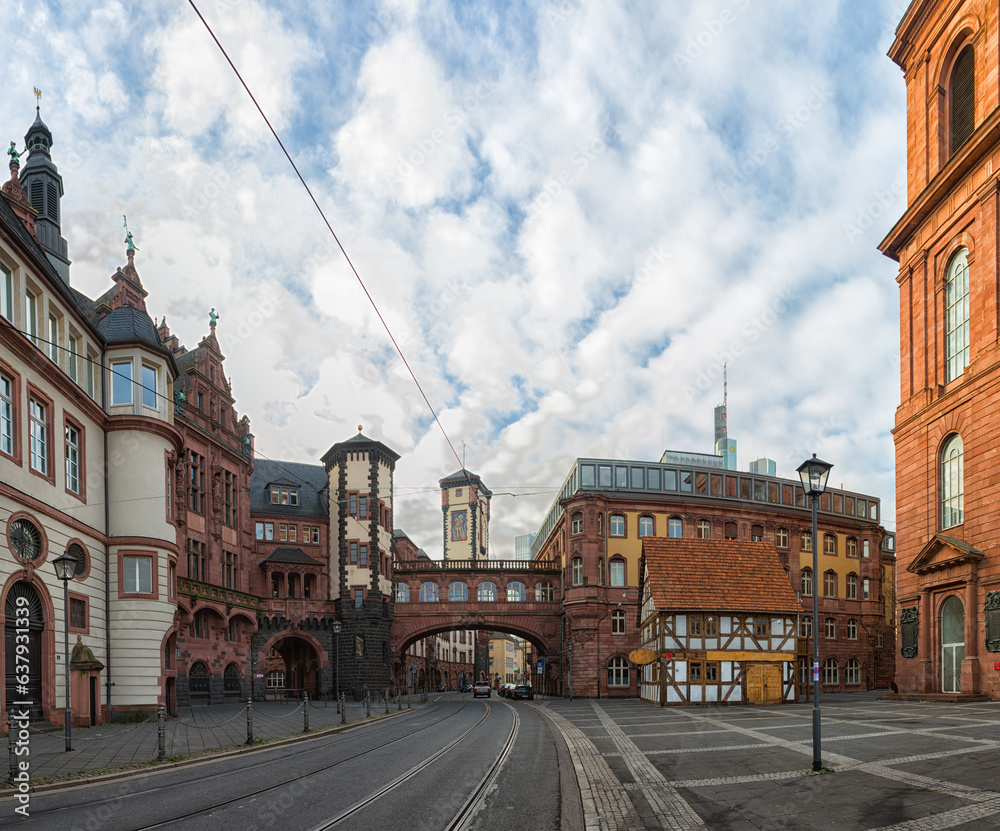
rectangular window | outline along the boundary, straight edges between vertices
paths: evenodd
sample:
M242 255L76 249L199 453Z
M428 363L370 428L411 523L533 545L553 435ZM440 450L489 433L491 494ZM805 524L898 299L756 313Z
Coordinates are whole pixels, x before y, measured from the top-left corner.
M349 564L353 565L357 565L358 559L358 543L353 541L349 543Z
M359 519L368 519L368 497L361 496L363 497L359 497L358 514Z
M223 472L223 513L224 523L230 527L235 527L236 523L236 509L234 500L236 477L233 472L227 470Z
M281 523L279 526L279 541L288 541L288 528L287 524Z
M14 385L12 379L5 375L0 374L0 451L13 457L16 440L15 433L15 417L16 409L14 399Z
M205 547L205 543L195 540L189 540L189 564L188 575L190 579L203 582L207 582Z
M800 548L802 551L811 552L812 548L812 532L803 530L800 536Z
M255 525L255 535L257 540L264 540L264 522L257 522Z
M348 495L348 512L350 516L356 516L358 508L358 495L353 493Z
M153 594L152 575L152 556L129 556L122 556L123 578L123 594Z
M87 379L87 393L92 399L96 399L96 375L95 371L96 361L96 356L88 352L86 369Z
M204 469L205 461L204 457L193 451L189 451L189 479L188 506L190 510L203 515L205 511L205 473Z
M4 266L0 263L0 316L12 323L14 322L13 309L13 280L11 272Z
M715 683L718 679L718 662L705 662L705 681L709 683Z
M364 544L359 545L358 565L362 567L367 567L368 563L368 546Z
M705 635L708 637L713 637L717 636L717 618L709 616L705 618Z
M49 468L48 437L48 409L46 405L32 397L29 401L30 433L30 465L32 469L47 477Z
M870 600L870 583L869 578L864 578L862 582L863 600Z
M48 352L50 359L57 363L59 359L59 329L58 320L55 315L50 313L48 320Z
M157 369L146 364L142 364L141 371L142 393L142 403L144 407L156 408L158 403L157 398Z
M69 377L76 383L78 379L78 364L79 340L74 336L69 336L68 371Z
M609 519L609 535L615 537L624 537L626 532L625 519L624 515L618 514L612 514Z
M80 494L80 431L74 426L67 424L65 428L65 434L66 488L73 493Z
M828 639L836 639L836 620L833 618L827 618L825 621L825 637Z
M264 524L264 529L265 535L264 539L267 541L273 541L274 537L274 528L273 523L268 522Z
M768 622L766 618L755 618L754 625L755 636L759 638L768 636Z
M622 587L626 585L625 562L622 560L614 560L609 563L609 578L611 587Z
M237 558L235 554L230 552L224 552L224 558L223 565L224 587L232 589L237 589Z
M70 597L70 617L69 624L71 629L82 630L87 630L87 600L75 597Z
M37 298L30 290L26 289L25 296L25 331L30 340L37 346L38 344L38 320L37 316L38 308Z
M111 363L111 406L127 405L132 404L132 361L117 361Z
M703 664L698 661L693 661L689 663L689 681L692 683L701 683L703 679Z
M653 517L644 516L639 518L639 537L651 537L654 533L654 522Z
M697 637L701 637L703 633L703 618L699 615L694 615L689 618L689 635Z
M355 589L354 592L355 608L360 608L363 606L364 598L364 589Z

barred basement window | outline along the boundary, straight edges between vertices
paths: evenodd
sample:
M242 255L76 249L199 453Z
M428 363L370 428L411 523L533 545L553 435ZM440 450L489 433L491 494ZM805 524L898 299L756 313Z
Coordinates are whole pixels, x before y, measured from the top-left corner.
M189 689L192 694L209 693L209 675L207 667L203 662L197 662L191 668L189 675Z
M76 629L87 629L87 604L85 599L70 598L70 627Z
M240 673L238 665L234 663L231 663L226 666L224 673L224 692L239 692L241 687L240 682Z

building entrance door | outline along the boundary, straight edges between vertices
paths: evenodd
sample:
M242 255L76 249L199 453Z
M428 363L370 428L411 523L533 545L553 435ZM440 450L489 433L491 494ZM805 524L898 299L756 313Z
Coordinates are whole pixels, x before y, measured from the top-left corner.
M782 701L782 687L781 666L773 663L755 663L747 665L747 696L749 704L776 704Z
M30 702L28 708L33 721L43 718L42 697L42 671L41 634L44 628L42 604L34 588L29 583L19 582L12 586L6 598L4 636L5 660L4 670L5 680L5 700L9 708L13 702ZM17 645L22 647L21 656L27 659L27 673L23 663L17 660ZM27 674L27 684L20 684L17 679ZM27 632L22 628L26 616ZM18 641L17 634L27 635Z
M942 693L957 693L961 691L961 664L964 658L964 608L961 601L953 595L946 600L942 609L941 638Z

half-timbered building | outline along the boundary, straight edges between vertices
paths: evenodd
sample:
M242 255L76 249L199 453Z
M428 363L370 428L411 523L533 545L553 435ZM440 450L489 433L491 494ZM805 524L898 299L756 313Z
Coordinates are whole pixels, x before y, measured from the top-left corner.
M641 646L656 657L641 669L640 695L643 700L656 705L710 703L779 703L796 701L795 669L797 621L801 609L774 548L764 543L722 540L644 538L642 565Z

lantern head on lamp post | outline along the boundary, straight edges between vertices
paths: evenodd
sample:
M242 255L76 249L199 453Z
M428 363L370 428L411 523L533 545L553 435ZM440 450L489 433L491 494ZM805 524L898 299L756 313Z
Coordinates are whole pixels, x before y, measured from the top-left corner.
M804 493L811 498L813 574L812 584L813 604L813 678L814 688L813 697L814 703L812 724L813 728L813 760L812 771L817 772L822 771L819 696L820 688L818 596L819 592L818 551L819 546L818 533L818 506L820 497L825 491L830 470L833 465L817 458L815 453L812 457L797 468L801 481Z
M64 588L64 653L65 677L65 751L71 751L71 697L70 674L69 633L69 606L68 583L75 575L78 562L75 556L66 551L52 562L58 578L63 582Z

